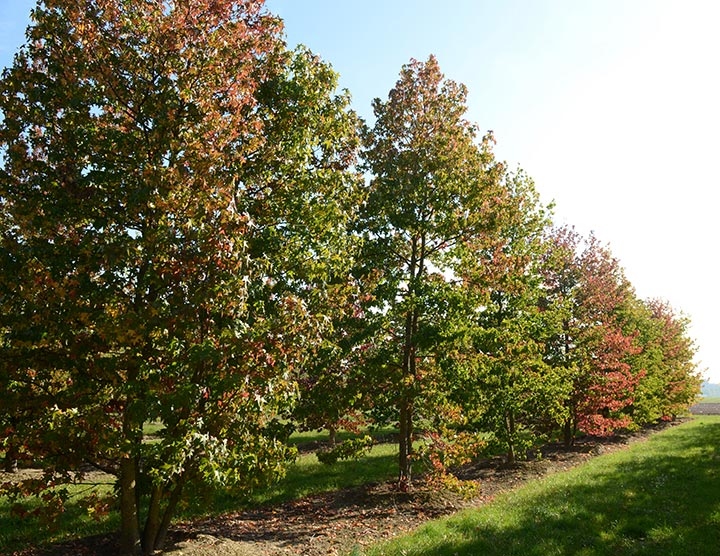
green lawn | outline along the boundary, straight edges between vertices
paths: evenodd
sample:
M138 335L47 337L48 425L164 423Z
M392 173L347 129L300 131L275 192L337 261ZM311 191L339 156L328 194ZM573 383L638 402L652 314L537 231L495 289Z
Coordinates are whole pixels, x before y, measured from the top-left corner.
M360 434L353 433L345 430L341 430L337 432L336 441L339 443L345 440L356 438L361 435L368 434L372 436L380 443L383 439L398 433L397 428L388 426L383 427L363 428ZM320 431L312 430L311 431L295 432L290 436L288 444L296 446L306 446L315 443L321 443L326 444L329 440L329 432L325 430Z
M38 546L72 538L76 538L119 529L119 515L116 511L95 519L84 499L95 492L102 496L112 492L112 485L105 482L94 483L89 482L68 486L70 497L65 505L66 511L59 516L32 516L31 512L38 510L42 506L36 498L28 498L15 505L4 497L0 497L0 554L6 554L31 546ZM18 510L30 514L24 516L12 510L14 505Z
M464 556L522 555L528 556L576 555L581 556L655 555L672 556L716 556L720 549L720 416L704 416L653 436L647 441L634 444L627 450L598 457L575 469L550 476L499 497L492 503L478 510L467 511L422 527L413 534L390 543L375 546L365 554L375 556Z
M571 555L589 556L612 555L717 555L720 544L720 416L704 416L652 436L648 441L634 444L627 450L601 456L568 472L553 475L501 496L480 510L463 512L449 519L428 524L413 535L389 545L379 545L366 554L375 556L446 555L528 555L532 556ZM320 464L313 453L302 455L280 483L248 495L206 492L182 512L184 518L200 515L200 502L211 502L209 512L221 513L259 504L273 504L315 493L394 478L396 471L396 446L379 444L368 456L356 461L342 461L330 466ZM96 523L78 501L80 496L74 498L67 513L50 525L35 520L11 515L7 500L0 499L0 555L29 546L116 530L118 526L117 512Z

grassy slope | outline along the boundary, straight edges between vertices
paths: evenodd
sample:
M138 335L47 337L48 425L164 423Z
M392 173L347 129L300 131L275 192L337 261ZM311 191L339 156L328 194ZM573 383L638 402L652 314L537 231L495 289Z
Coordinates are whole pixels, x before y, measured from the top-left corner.
M608 555L690 555L694 556L717 555L720 545L720 416L706 416L653 436L647 441L634 444L630 449L602 456L568 472L556 474L499 497L490 505L426 525L410 536L376 547L367 553L373 555L434 555L532 556L571 555L593 556Z

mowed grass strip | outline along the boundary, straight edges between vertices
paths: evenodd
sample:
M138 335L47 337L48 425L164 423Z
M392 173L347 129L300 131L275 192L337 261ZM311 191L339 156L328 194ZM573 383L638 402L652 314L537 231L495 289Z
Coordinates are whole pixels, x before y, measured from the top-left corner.
M628 449L600 456L567 472L555 474L500 496L489 505L425 525L411 535L372 547L362 554L374 556L409 556L413 555L454 556L568 555L589 556L611 555L716 556L720 553L720 416L703 416L631 445Z
M379 444L372 447L369 453L361 458L339 461L331 465L319 463L315 454L302 455L288 470L286 477L281 481L255 493L251 498L252 505L275 504L312 495L341 489L391 480L397 476L397 465L398 449L396 444Z

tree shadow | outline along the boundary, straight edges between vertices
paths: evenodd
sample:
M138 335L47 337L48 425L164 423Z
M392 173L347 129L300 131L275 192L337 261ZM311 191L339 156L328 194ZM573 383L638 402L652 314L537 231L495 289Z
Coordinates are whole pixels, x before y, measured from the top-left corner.
M720 423L712 422L690 427L676 427L638 447L624 462L613 466L596 465L578 481L568 476L552 476L547 482L552 486L537 491L526 489L509 496L508 501L517 503L513 514L507 520L489 519L484 512L467 512L450 519L447 525L454 535L433 526L415 535L416 542L406 553L418 555L529 555L546 556L551 554L614 555L717 555L720 545Z
M298 472L298 479L290 476L273 487L273 493L264 497L265 503L259 505L253 504L245 510L201 520L195 520L185 526L174 527L172 542L177 542L203 535L243 542L260 543L272 543L280 546L297 547L307 544L317 537L331 535L337 522L390 519L413 498L410 494L399 492L393 488L394 482L387 481L388 476L394 477L397 463L397 454L368 455L358 460L341 461L331 465L313 465ZM350 475L354 486L347 486L326 490L332 483L347 484ZM320 488L328 491L307 494L307 490L313 491ZM418 504L417 512L424 509Z

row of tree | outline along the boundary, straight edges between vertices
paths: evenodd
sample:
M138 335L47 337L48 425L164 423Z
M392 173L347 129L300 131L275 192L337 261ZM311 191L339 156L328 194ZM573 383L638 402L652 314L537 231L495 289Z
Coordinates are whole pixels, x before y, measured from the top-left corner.
M362 167L370 177L353 229L359 239L353 276L355 296L334 324L334 343L301 375L302 394L294 416L308 427L333 428L356 419L399 422L400 482L410 482L413 429L491 433L505 448L510 462L522 450L558 431L569 447L579 432L604 436L616 429L642 425L686 411L698 392L693 344L688 335L688 321L661 300L640 301L608 247L593 236L583 237L569 227L554 227L529 178L520 171L512 172L492 155L492 134L476 141L476 128L464 120L466 88L444 78L433 56L425 63L413 61L402 69L400 79L386 101L375 100L375 125L363 129Z
M280 21L264 10L261 0L195 0L175 3L138 0L44 0L34 11L26 42L2 77L0 140L0 432L7 461L26 461L44 467L45 479L5 486L15 497L73 480L88 464L116 475L124 552L149 554L161 548L173 513L189 488L199 484L249 487L279 476L294 454L285 441L293 427L339 429L374 423L398 423L400 484L410 483L414 441L420 432L444 447L483 435L502 444L511 460L539 441L559 433L569 445L579 431L596 435L673 416L687 408L698 388L687 321L663 302L639 300L606 245L553 225L529 178L494 158L493 139L465 120L466 87L444 78L435 59L407 64L386 101L375 100L372 126L357 118L330 67L304 48L287 51ZM143 427L149 422L162 422L159 441L147 442ZM64 491L55 489L54 509L62 506Z

